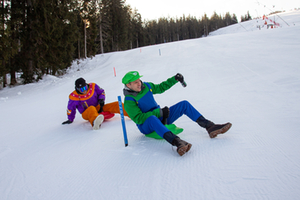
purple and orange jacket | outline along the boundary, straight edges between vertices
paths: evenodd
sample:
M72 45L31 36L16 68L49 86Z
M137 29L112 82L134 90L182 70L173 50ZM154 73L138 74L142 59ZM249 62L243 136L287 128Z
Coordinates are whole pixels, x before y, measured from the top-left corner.
M87 108L91 106L95 106L95 107L99 104L98 101L98 100L103 99L105 100L105 91L96 84L94 83L89 83L89 88L87 94L78 94L75 89L69 96L69 99L67 112L68 118L71 121L73 121L75 117L76 111L76 109L82 114Z

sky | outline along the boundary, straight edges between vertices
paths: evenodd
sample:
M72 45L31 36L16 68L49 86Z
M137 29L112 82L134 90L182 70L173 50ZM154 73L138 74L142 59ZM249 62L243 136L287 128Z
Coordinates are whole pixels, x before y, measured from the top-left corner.
M181 17L184 13L187 17L189 14L198 18L200 18L206 13L210 17L216 10L217 14L225 15L226 12L230 12L230 14L235 14L240 22L241 16L244 16L248 10L253 19L258 16L262 16L264 14L268 14L272 11L269 10L288 10L300 7L300 0L234 0L211 0L207 1L191 0L151 0L150 3L145 3L149 1L133 0L126 0L126 4L131 6L134 10L135 7L141 15L143 19L149 19L147 20L157 19L161 17L170 17L174 18ZM182 1L184 4L182 5Z

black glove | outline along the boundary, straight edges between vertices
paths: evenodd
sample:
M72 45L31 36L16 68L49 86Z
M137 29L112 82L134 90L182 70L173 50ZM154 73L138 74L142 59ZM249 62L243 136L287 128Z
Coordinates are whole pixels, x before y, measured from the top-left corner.
M73 121L68 120L64 122L63 121L62 125L69 124L73 123L71 122Z
M100 113L103 111L103 107L105 103L104 99L99 99L98 102L100 106L100 110L97 112Z
M184 80L184 78L182 74L178 73L175 75L175 79L180 82L183 82Z
M169 109L166 105L165 107L161 109L162 113L162 118L163 116L162 123L165 125L167 123L167 119L169 116Z
M178 73L175 75L175 79L181 83L183 87L186 87L187 85L184 80L184 78L182 74Z

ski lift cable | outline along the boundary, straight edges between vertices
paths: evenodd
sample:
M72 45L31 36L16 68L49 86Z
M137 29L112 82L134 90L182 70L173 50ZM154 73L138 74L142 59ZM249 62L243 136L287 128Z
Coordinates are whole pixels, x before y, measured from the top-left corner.
M276 13L274 14L278 17L289 26L291 26L289 24ZM274 11L270 9L270 8L265 5L263 6L268 9L273 13L274 13ZM258 5L264 5L262 4L257 1Z

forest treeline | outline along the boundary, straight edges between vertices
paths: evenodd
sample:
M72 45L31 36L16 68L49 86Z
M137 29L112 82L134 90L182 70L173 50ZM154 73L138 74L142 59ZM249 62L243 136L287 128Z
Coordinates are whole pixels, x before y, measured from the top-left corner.
M98 54L109 52L126 50L139 47L206 36L212 31L237 23L237 17L229 12L222 16L215 13L209 17L205 14L199 19L192 16L183 16L175 19L171 18L161 18L154 20L142 21L142 17L138 10L132 8L123 0L1 0L0 40L0 80L5 88L6 81L6 74L10 74L10 84L13 85L17 83L16 74L20 74L24 84L38 81L45 74L58 75L63 74L75 59L79 59L92 57ZM248 13L240 19L243 21L251 19L251 17Z

